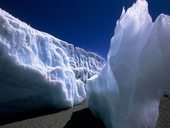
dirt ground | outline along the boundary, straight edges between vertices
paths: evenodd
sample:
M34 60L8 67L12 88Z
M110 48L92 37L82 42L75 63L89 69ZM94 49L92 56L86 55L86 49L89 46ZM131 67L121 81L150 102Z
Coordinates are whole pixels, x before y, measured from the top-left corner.
M0 128L105 128L105 127L102 121L94 117L88 108L86 102L83 103L74 107L70 109L60 111L55 113L44 115L43 115L29 119L23 119L25 120L15 122L0 126ZM160 105L160 115L157 123L157 127L155 128L170 128L170 97L167 95L166 95L162 97Z

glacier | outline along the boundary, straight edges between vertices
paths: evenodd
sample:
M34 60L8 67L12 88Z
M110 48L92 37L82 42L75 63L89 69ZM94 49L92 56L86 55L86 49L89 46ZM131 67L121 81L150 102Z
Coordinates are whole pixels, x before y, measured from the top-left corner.
M86 99L86 80L94 75L99 73L105 62L103 58L96 54L92 52L88 52L78 47L74 47L73 45L61 40L54 37L44 32L39 31L30 27L30 26L14 17L8 13L1 9L0 10L0 116L4 116L3 113L18 112L37 109L45 107L53 107L59 109L68 108L73 106L82 102Z
M170 93L170 16L161 13L153 23L151 16L148 11L148 4L146 0L137 0L126 12L124 8L119 20L117 21L113 37L112 37L109 51L106 63L99 75L96 75L89 79L87 83L87 99L88 105L93 114L103 120L107 128L155 128L156 124L159 114L159 106L161 95L165 93Z

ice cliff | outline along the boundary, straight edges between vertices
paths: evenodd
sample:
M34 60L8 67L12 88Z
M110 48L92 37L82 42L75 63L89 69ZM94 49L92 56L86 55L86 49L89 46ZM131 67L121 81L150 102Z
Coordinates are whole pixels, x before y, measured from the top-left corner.
M27 25L27 24L20 21L1 9L0 10L0 113L7 111L13 111L17 110L19 111L32 109L44 107L67 108L80 103L86 98L86 80L100 71L104 63L104 59L94 53L88 52L80 48L74 46L56 38L48 34L34 29Z
M109 51L106 64L100 74L93 77L87 82L88 101L88 105L93 113L97 116L103 120L107 128L155 128L157 119L159 115L159 109L160 97L165 91L170 93L170 16L162 14L158 16L155 22L153 22L148 12L148 3L144 0L136 0L138 1L131 6L126 12L123 8L122 14L120 18L117 22L114 35L111 40L110 50Z

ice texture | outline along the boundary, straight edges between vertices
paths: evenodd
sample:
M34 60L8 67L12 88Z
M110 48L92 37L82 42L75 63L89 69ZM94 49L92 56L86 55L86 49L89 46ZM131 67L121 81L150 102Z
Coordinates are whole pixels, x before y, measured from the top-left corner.
M80 103L85 100L86 96L86 83L87 79L96 74L100 71L104 63L104 59L96 54L91 52L87 52L80 48L74 46L43 32L41 32L32 28L28 25L15 18L11 15L1 9L0 10L0 115L2 115L2 112L27 110L45 107L63 108L67 108Z
M148 12L148 3L144 0L138 0L126 11L123 8L122 14L120 18L117 22L114 35L111 40L110 50L107 57L107 61L104 67L99 75L94 76L88 80L87 85L88 105L93 113L95 115L103 120L107 128L155 128L156 124L159 114L159 106L161 94L165 92L170 93L170 17L166 15L162 14L158 16L155 22L153 22Z

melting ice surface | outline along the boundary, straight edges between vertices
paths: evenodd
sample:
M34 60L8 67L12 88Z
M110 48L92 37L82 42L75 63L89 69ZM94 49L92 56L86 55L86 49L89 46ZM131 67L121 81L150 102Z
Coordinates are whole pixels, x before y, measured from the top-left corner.
M100 71L104 63L103 58L91 52L87 52L80 48L74 48L74 46L56 38L46 33L41 32L34 29L22 22L12 16L6 12L0 9L0 116L2 116L2 113L7 111L18 111L27 110L44 107L66 108L81 103L86 97L86 80L92 76Z
M96 75L89 80L87 85L88 99L88 105L93 113L97 116L103 120L107 128L155 128L156 122L159 115L159 108L160 98L161 94L165 91L170 92L170 17L163 14L159 15L155 22L153 22L148 12L148 3L144 0L138 0L135 4L125 12L123 8L122 14L120 18L117 22L114 35L111 40L110 50L109 51L107 61L99 76Z

